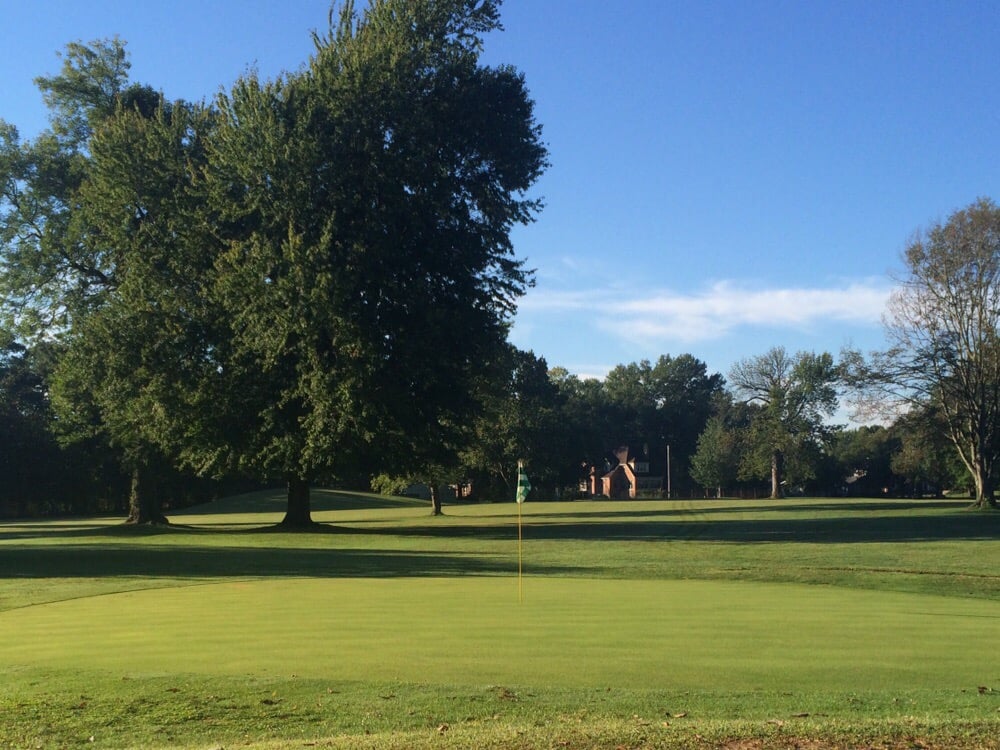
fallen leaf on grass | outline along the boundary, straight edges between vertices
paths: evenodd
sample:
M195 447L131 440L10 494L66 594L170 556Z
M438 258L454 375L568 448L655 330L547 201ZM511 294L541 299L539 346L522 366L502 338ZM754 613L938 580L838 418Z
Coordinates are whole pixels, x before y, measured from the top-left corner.
M803 718L808 717L811 715L807 712L803 712L801 713L797 713L792 715L793 718Z
M689 714L686 712L681 712L677 713L671 714L672 718L683 718L687 716Z
M437 730L439 733L443 733L449 730L450 726L446 723L443 723L438 726Z
M784 723L784 721L783 720L775 719L771 719L766 722L769 724L771 724L779 728L783 727Z

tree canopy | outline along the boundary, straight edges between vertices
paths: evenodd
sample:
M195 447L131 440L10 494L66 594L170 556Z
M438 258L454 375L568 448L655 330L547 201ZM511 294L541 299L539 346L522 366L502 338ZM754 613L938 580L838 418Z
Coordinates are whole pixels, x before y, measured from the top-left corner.
M383 0L358 13L348 3L328 35L316 37L316 51L306 70L269 83L248 75L218 101L219 123L211 147L206 179L224 247L217 261L217 297L231 328L232 353L243 373L253 368L260 395L238 445L240 463L266 476L283 475L290 485L289 523L308 523L307 484L317 479L375 470L388 463L400 474L440 458L442 447L456 453L458 440L479 408L480 379L504 352L508 320L532 277L514 253L509 234L515 224L529 222L541 204L524 195L545 168L546 154L523 77L511 67L490 68L478 62L484 33L499 26L496 3Z
M54 381L54 399L84 424L97 422L138 468L159 451L208 474L241 471L289 482L288 524L309 524L308 483L319 479L364 477L387 464L403 472L455 454L482 406L483 380L505 356L509 319L532 277L509 240L513 225L530 222L542 204L526 194L546 167L546 152L523 76L511 67L481 65L482 36L499 27L498 3L457 0L377 0L360 12L348 2L320 36L307 67L269 82L248 73L209 107L172 103L127 81L128 60L120 40L69 46L61 75L39 80L53 115L53 129L33 144L21 144L12 126L2 130L5 319L27 338L55 331L67 349Z
M32 141L22 142L13 126L0 124L0 242L3 248L0 275L0 323L28 345L43 344L56 354L49 385L61 439L89 439L101 432L117 449L133 475L133 487L138 488L140 467L158 453L146 435L150 413L134 395L140 389L136 353L123 344L159 327L156 321L135 329L136 317L122 326L123 300L133 298L135 289L150 285L147 271L156 263L146 250L156 246L161 261L184 243L176 241L167 249L161 241L179 228L173 203L178 198L173 184L158 184L158 204L150 198L153 184L166 182L163 130L175 108L149 87L128 82L129 61L122 41L117 39L68 44L59 74L36 79L50 112L50 127ZM142 508L136 491L133 518L163 519L155 508ZM109 369L115 362L129 370L131 389ZM186 122L175 135L175 144L194 141ZM187 156L174 154L172 170L184 173ZM158 243L147 239L157 232Z
M745 469L752 474L770 474L772 498L783 496L783 482L790 465L797 467L802 478L809 474L808 453L816 448L825 431L824 419L832 415L838 403L836 387L838 372L831 355L805 352L790 356L783 347L775 347L764 354L739 361L731 369L729 381L735 393L747 403L759 406L748 431L749 442L753 449L745 456Z
M1000 209L989 199L980 199L914 236L904 252L905 275L890 301L885 327L890 348L873 354L867 361L857 351L850 354L852 381L863 388L863 403L887 411L927 410L935 415L974 481L977 505L995 505L997 460L1000 455Z

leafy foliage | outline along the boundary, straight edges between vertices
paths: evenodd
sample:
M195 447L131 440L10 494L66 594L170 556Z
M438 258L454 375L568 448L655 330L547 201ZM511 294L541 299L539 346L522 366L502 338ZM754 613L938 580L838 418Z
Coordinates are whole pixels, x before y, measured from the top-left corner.
M891 348L874 354L866 361L859 352L850 352L852 381L862 388L861 404L898 412L914 408L931 412L939 419L964 466L973 477L978 505L995 505L996 466L1000 451L1000 209L991 200L981 199L914 237L905 251L906 275L890 303L886 329Z
M699 484L706 488L714 488L717 497L721 496L723 485L729 485L737 478L739 465L739 456L738 433L728 429L722 417L715 416L709 419L699 437L696 451L691 460L691 476Z
M749 450L744 457L742 471L750 476L771 476L771 496L777 498L783 495L782 483L788 478L794 481L809 478L820 447L829 432L823 420L835 411L838 401L836 387L839 375L831 355L801 352L791 357L783 347L775 347L764 354L740 361L732 368L729 380L736 394L746 402L760 407L747 432Z
M232 357L257 370L260 397L238 453L240 462L259 473L301 483L363 471L377 472L388 462L397 474L451 462L479 407L482 378L504 354L507 325L515 301L532 281L522 262L514 257L509 233L513 225L529 221L541 204L522 195L545 169L545 154L522 76L509 67L487 68L478 63L482 34L498 25L494 2L377 2L360 15L348 3L328 36L317 37L317 51L305 71L268 84L248 75L218 102L221 119L211 147L207 184L225 245L218 261L217 297L231 328ZM290 522L307 522L308 507L289 515Z
M546 485L551 487L564 482L567 462L572 469L573 457L567 456L561 436L561 425L564 397L550 377L546 361L530 352L524 352L509 347L508 377L497 377L486 400L486 408L475 424L475 430L462 454L463 463L476 474L475 486L478 496L507 500L514 498L518 462L524 460L534 486ZM578 478L571 476L569 484Z
M25 338L59 335L65 350L53 379L53 395L68 428L84 438L103 431L132 468L135 487L144 468L166 456L206 473L246 472L289 481L290 523L309 523L308 484L316 479L358 479L390 463L396 472L457 463L457 452L480 409L485 379L506 355L506 332L516 300L531 283L531 274L514 254L509 230L532 219L541 203L525 195L547 164L524 79L514 68L481 66L482 35L500 26L496 2L385 0L358 12L347 2L303 70L266 83L250 73L210 108L166 102L149 88L128 85L128 57L120 40L69 45L61 74L38 80L52 113L52 130L32 144L21 144L12 126L1 131L4 317Z

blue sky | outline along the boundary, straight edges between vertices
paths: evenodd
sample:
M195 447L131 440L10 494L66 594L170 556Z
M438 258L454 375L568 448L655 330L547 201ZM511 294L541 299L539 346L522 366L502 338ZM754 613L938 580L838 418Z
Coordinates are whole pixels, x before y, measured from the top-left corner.
M1000 7L992 2L751 2L675 2L656 0L507 0L501 10L506 30L487 39L486 62L513 64L525 73L553 164L535 190L547 203L537 222L514 233L517 250L537 272L537 285L522 301L512 336L514 343L582 376L601 376L616 364L690 352L724 375L734 361L776 347L837 352L848 343L868 350L882 345L880 318L903 247L915 231L984 195L1000 200ZM326 28L327 0L207 0L164 3L40 1L5 7L0 32L0 115L30 137L45 125L45 112L32 78L59 70L58 52L67 42L119 35L128 42L134 79L162 89L169 98L207 99L252 65L267 77L302 66L312 49L310 30Z

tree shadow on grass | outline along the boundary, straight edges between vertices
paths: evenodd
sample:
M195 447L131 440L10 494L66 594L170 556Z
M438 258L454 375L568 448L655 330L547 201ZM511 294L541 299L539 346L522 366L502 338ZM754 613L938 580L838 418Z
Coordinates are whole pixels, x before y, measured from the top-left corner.
M288 526L281 524L279 515L274 523L248 522L235 522L188 524L177 522L166 524L129 524L124 521L107 523L82 521L76 524L26 523L17 521L4 525L0 524L0 542L15 540L101 538L140 539L182 533L209 535L231 535L267 533L296 535L309 534L333 535L351 533L351 529L336 524L317 522L307 526Z
M38 539L53 538L51 539L72 538L104 534L115 526L100 523L83 521L71 524L62 523L57 526L50 523L40 523L17 521L0 525L0 541Z
M711 519L694 512L691 518L679 521L654 519L617 521L597 519L566 522L524 518L522 525L524 538L538 540L683 541L750 543L796 542L811 543L868 543L961 540L1000 540L1000 513L977 513L957 511L953 513L927 515L812 517L796 518ZM367 533L403 536L509 538L510 527L452 523L445 525L438 524L412 525L390 529L367 529Z
M409 509L430 508L429 502L409 497L363 493L312 487L310 493L310 505L313 513L354 510L397 509ZM229 497L179 509L167 514L180 519L193 515L229 515L253 513L272 513L282 517L287 509L287 497L284 489L270 489Z
M616 510L575 510L580 506L567 503L567 510L548 513L542 512L543 516L557 516L561 518L651 518L677 516L685 517L696 516L752 514L823 513L831 512L843 515L847 513L895 513L912 511L965 510L969 508L969 501L872 500L862 501L832 501L828 503L796 503L783 500L773 501L767 505L746 505L725 500L698 500L692 501L675 500L671 501L652 501L659 504L655 508L638 510L633 506ZM505 513L487 514L476 514L480 517L497 516L510 516L515 513L509 510Z
M810 543L874 543L955 540L1000 540L1000 513L968 511L962 501L870 501L755 505L701 504L694 506L623 507L620 511L576 509L567 503L566 511L525 514L522 524L525 538L546 540L629 541L693 541L747 543L799 542ZM305 539L311 535L362 535L391 537L480 538L484 540L508 540L515 534L516 514L509 506L497 506L497 513L427 518L426 522L418 522L411 516L394 523L392 519L345 521L339 524L317 523L305 529L252 523L145 526L131 526L121 523L105 525L85 521L57 523L17 522L0 526L0 543L46 539L60 542L86 538L141 539L173 534L218 535L292 534ZM201 545L170 545L171 550L202 550ZM272 549L274 555L293 555L295 550ZM344 550L319 550L325 555L348 554ZM221 547L205 554L228 554ZM830 517L816 516L816 512L836 512ZM788 517L788 513L802 513L801 517ZM81 542L75 549L89 549ZM398 552L383 553L398 556Z
M777 505L771 507L793 511L841 511L845 510L867 512L892 512L918 510L940 510L947 509L959 511L969 509L970 503L969 499L959 500L944 500L891 499L893 500L850 500L800 504L790 503L786 506L784 501L776 501Z
M14 540L0 546L0 579L129 577L187 579L308 577L321 578L367 578L489 576L513 575L516 567L509 556L456 551L452 552L393 549L391 542L376 548L323 545L322 536L311 539L302 535L295 546L214 546L170 535L177 531L210 537L244 532L221 532L210 529L159 527L144 529L109 527L102 530L109 536L126 536L125 543L102 544L98 541L74 541L80 534L93 537L96 529L63 527L46 535L63 539L54 544L20 544ZM926 516L916 515L781 519L638 520L625 522L534 521L529 517L523 525L523 537L529 541L602 541L760 543L866 543L1000 539L1000 514L955 512ZM315 530L322 535L385 537L473 538L507 541L516 539L515 519L508 524L469 524L454 516L425 524L378 528L323 526ZM532 565L527 571L534 574L579 575L589 572L586 565Z
M509 559L492 558L471 554L368 549L276 548L157 546L114 548L70 544L44 547L0 547L0 578L93 578L122 576L158 578L287 577L349 578L434 577L508 575L517 569ZM555 575L579 572L579 568L556 567L546 567L544 572Z
M221 529L206 526L202 527L182 524L156 525L131 525L124 522L103 523L82 521L76 524L45 524L16 522L0 526L0 542L19 540L46 539L58 540L100 537L113 538L146 538L175 533L179 531L209 533L215 531L224 531L232 533L260 530L271 527L258 524L239 524Z

